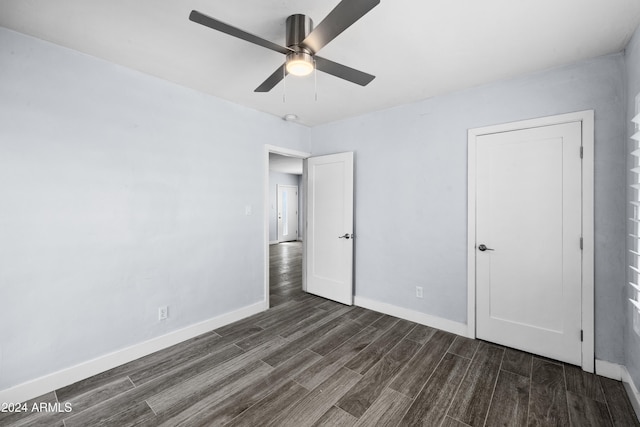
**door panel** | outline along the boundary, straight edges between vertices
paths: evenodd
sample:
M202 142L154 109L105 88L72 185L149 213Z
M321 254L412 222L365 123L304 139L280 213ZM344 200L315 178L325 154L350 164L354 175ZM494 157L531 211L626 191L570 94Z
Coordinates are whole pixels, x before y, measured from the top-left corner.
M308 225L306 237L307 250L306 287L307 292L349 305L353 303L352 267L353 263L353 152L308 158L307 163L308 183L307 187L308 215Z
M278 242L296 241L298 237L298 186L282 185L278 185L278 198L277 202L278 206L278 213L277 222Z
M581 268L582 256L580 247L581 227L581 162L580 158L581 130L579 122L481 136L477 137L476 248L483 243L489 250L476 249L477 317L477 337L570 363L581 365Z

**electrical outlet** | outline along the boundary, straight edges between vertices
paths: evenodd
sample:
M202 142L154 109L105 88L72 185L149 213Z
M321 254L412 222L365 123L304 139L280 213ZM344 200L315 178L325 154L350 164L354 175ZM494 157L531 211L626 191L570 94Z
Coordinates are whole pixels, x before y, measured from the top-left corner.
M158 320L163 321L161 320L166 320L168 317L168 306L162 306L158 308Z
M416 286L416 297L419 298L423 298L423 288L419 286Z

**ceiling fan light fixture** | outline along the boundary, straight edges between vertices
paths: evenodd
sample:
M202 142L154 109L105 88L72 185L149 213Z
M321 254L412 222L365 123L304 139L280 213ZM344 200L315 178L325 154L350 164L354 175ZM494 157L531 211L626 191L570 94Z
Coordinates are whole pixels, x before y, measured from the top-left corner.
M314 63L313 59L311 55L305 52L293 52L287 55L286 66L287 72L293 75L298 76L306 76L312 73L314 69Z

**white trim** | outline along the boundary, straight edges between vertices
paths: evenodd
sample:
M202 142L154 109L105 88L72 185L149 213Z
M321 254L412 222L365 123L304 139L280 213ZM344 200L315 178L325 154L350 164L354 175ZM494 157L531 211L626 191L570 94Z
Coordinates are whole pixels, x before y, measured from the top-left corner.
M269 306L263 301L256 303L186 327L152 339L113 352L79 364L0 391L0 402L23 402L68 385L137 359L234 322L266 310Z
M640 422L640 393L636 385L633 381L628 371L625 366L622 366L622 381L630 401L635 411L636 416Z
M477 136L516 130L574 122L582 122L582 145L583 149L582 184L583 261L582 268L582 328L584 332L582 347L582 369L588 372L594 372L594 236L594 110L586 110L577 112L485 127L468 130L468 216L467 271L468 291L467 336L475 338L476 330L476 279L475 275L476 267L475 263L476 207L476 186L475 182L476 170L476 149L475 143Z
M602 360L596 359L595 362L595 373L598 375L615 380L620 381L622 380L622 374L624 366L614 363Z
M453 321L439 317L412 310L386 303L368 299L363 297L354 296L354 305L417 323L439 329L459 335L467 336L467 325L463 323Z
M269 184L269 153L273 153L293 157L305 159L311 156L311 153L265 144L264 149L264 167L263 184L264 240L263 267L264 286L263 289L266 306L269 307L269 245L273 244L269 239L269 220L270 204L269 197L270 193ZM303 258L304 261L304 253Z
M633 407L637 418L640 422L640 393L629 373L626 366L606 361L596 359L595 362L596 374L605 377L618 381L622 381L626 392Z
M269 241L269 245L274 245L279 243L279 241L277 240L273 241Z

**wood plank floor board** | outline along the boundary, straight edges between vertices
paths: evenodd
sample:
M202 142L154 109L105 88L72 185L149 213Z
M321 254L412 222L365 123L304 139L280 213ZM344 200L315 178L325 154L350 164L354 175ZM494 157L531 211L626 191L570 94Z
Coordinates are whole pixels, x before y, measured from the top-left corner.
M173 397L173 404L158 408L159 403L148 399L151 407L157 415L153 421L153 425L188 425L197 424L197 420L229 396L241 392L254 383L262 379L274 369L260 360L251 365L233 372L207 387L192 391L188 390L179 395Z
M379 397L367 410L360 418L355 425L357 427L367 427L371 426L382 427L393 427L397 426L413 401L410 398L387 387Z
M466 427L478 425L487 400L486 425L523 425L522 416L526 400L525 383L529 380L526 426L549 425L575 427L606 425L622 426L640 427L622 383L583 373L579 368L519 351L461 337L359 307L347 306L302 292L301 243L283 243L270 247L270 309L28 401L48 405L72 403L71 413L35 411L21 414L0 413L0 425L4 427L76 427L113 425L118 427L197 426L256 426L299 427L303 425L353 426L357 427L407 425ZM392 389L392 385L412 395L417 392L414 399ZM279 360L275 367L263 361L270 358Z
M336 317L340 317L345 311L345 310L335 314L335 310L331 311L325 310L318 310L313 312L312 312L306 317L295 323L291 323L282 327L271 329L274 331L278 331L279 335L292 341L304 335L309 331L315 329L319 325Z
M586 427L613 427L609 411L606 404L572 392L568 390L567 395L567 400L571 425Z
M379 360L408 334L417 324L404 320L399 320L381 336L368 346L345 365L356 372L363 374L373 367Z
M296 324L300 321L305 319L310 313L317 312L324 312L316 309L311 305L301 303L277 316L273 316L256 323L256 325L264 329L274 328L278 328L284 325Z
M232 420L225 426L232 427L261 426L266 426L272 424L277 417L284 413L288 413L293 405L310 392L294 381L287 381L253 406L248 409Z
M450 353L446 353L437 367L434 373L415 399L406 414L401 421L399 425L404 426L436 426L443 420L460 385L468 369L471 362L470 360Z
M370 311L366 311L359 317L353 320L362 327L370 326L377 321L385 316L381 313Z
M287 411L274 420L271 425L276 426L296 426L300 427L313 425L317 421L349 390L361 379L361 375L345 368L342 368L315 388L309 393L301 399Z
M367 313L368 310L364 308L355 306L348 314L344 315L346 319L354 320L363 315Z
M138 403L133 404L124 410L119 412L104 420L100 424L100 426L137 426L153 420L155 415L147 403L143 401Z
M629 426L640 427L640 422L633 409L631 402L630 402L622 382L602 377L599 378L612 419L615 426Z
M235 393L273 371L272 367L259 360L255 360L249 363L223 371L217 370L207 373L210 375L200 375L152 396L146 400L154 412L166 418L188 409L196 405L214 405L228 396L229 393Z
M448 352L452 353L465 358L472 359L479 345L479 341L460 336L456 336L454 341L448 350Z
M528 377L521 376L507 371L501 370L499 373L498 379L490 406L485 425L490 426L525 426L527 423L530 381Z
M570 425L567 403L565 378L563 365L553 363L534 357L533 359L529 405L528 426Z
M248 351L255 348L259 347L264 344L272 341L277 338L282 338L279 334L277 329L268 329L259 332L239 341L234 344L239 348L244 351Z
M407 340L408 339L412 340L420 344L426 343L435 333L437 329L427 326L418 324L407 336Z
M406 365L391 384L391 388L411 398L415 398L433 373L443 357L456 338L456 335L442 331L436 331L432 338L422 346L415 356Z
M472 360L466 375L462 382L449 410L448 415L474 427L483 425L486 417L504 353L505 349L481 342Z
M509 348L505 348L505 352L501 369L506 371L526 377L531 377L532 361L532 356L531 354Z
M310 389L314 388L341 368L347 362L369 345L377 338L381 336L382 332L372 327L366 327L356 335L332 352L327 355L310 367L305 370L295 377L295 380L307 388Z
M138 403L166 390L202 373L213 369L232 358L238 349L229 346L228 351L206 356L193 362L186 364L182 367L118 395L110 399L103 401L87 410L76 413L72 413L70 417L65 420L66 427L95 425L109 418L114 414L115 408L124 407L129 407L133 403Z
M272 366L276 367L283 363L296 354L329 335L336 333L343 324L343 320L337 317L308 333L308 334L286 344L279 349L263 359L264 361Z
M584 371L580 368L572 365L565 364L564 368L567 390L601 402L605 402L604 394L599 380L597 376L593 374Z
M396 317L388 315L384 315L378 319L371 324L371 326L377 329L384 330L388 329L390 327L398 321L399 319Z
M264 398L276 388L318 360L320 356L308 350L304 350L299 353L276 368L259 381L249 385L243 390L235 394L229 396L214 407L208 406L190 418L186 424L180 423L178 424L170 423L166 426L187 425L195 424L198 425L222 425L227 423L240 414Z
M90 408L100 403L101 402L117 396L125 392L134 388L134 385L128 377L125 377L108 384L74 397L66 402L70 403L74 411L82 411Z
M354 425L358 420L354 417L343 410L333 405L319 420L314 423L312 427L350 427Z
M312 321L303 320L298 325L292 325L284 330L280 335L288 340L293 341L301 339L323 327L327 324L331 322L334 326L338 323L345 320L345 316L352 310L352 307L343 306L341 309L329 312Z
M170 408L173 413L183 410L195 402L209 395L211 387L222 388L221 382L228 384L233 382L239 375L256 370L263 372L268 372L274 369L261 360L264 356L281 347L286 341L280 337L275 337L273 340L216 365L214 369L204 370L199 373L172 386L168 386L160 392L148 397L147 401L156 413L166 413Z
M218 354L225 351L229 351L234 335L229 335L225 337L217 337L213 340L200 342L192 348L171 354L171 357L166 357L161 360L152 363L148 363L130 372L128 376L135 385L139 385L148 382L192 361L199 359L208 354ZM257 331L257 328L251 328L246 331ZM239 354L235 349L232 352Z
M356 324L353 322L347 322L335 329L333 333L327 335L311 346L310 349L316 353L324 356L334 350L362 330L361 326Z
M469 425L464 423L460 421L447 416L444 420L440 427L470 427Z
M382 393L385 388L402 368L416 353L421 346L414 341L405 339L385 355L369 370L364 375L356 385L344 395L336 405L359 419Z

